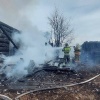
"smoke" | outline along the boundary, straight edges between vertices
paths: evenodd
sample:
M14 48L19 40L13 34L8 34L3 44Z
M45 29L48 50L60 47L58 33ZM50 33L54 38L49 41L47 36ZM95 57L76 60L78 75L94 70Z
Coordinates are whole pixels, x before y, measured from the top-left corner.
M53 59L54 57L54 50L50 45L46 46L45 45L46 40L42 34L40 31L40 33L38 32L28 33L24 32L20 34L15 34L14 37L15 40L16 38L16 41L20 41L21 39L21 46L20 48L15 55L10 57L6 57L4 58L5 60L4 65L5 63L5 67L6 66L10 64L15 64L11 70L6 71L7 75L7 77L14 77L18 78L23 77L23 76L29 74L27 73L32 73L29 71L32 71L36 66L39 67L39 64L42 64L49 60ZM30 65L31 61L33 61L32 64L34 65ZM31 66L31 70L30 68Z
M36 1L38 0L8 0L10 1L6 0L0 0L0 11L1 17L0 15L0 20L8 24L9 25L10 25L20 30L21 30L31 27L31 23L32 24L30 21L30 15L28 15L28 12L33 13L34 13L35 6L36 6L38 2ZM35 20L34 17L33 20Z
M36 6L37 2L34 0L9 0L9 3L8 0L0 0L0 11L2 15L1 18L1 20L9 25L10 25L20 30L21 32L21 34L15 33L13 33L13 39L16 43L19 42L20 42L20 47L19 49L14 56L7 57L3 56L4 60L4 66L8 66L2 70L7 76L9 78L13 77L17 78L15 79L23 77L25 75L26 75L31 72L34 67L37 66L38 68L39 64L43 63L48 60L50 60L54 58L54 52L55 50L49 45L45 46L45 42L47 42L46 38L44 36L43 32L39 31L39 29L35 26L34 26L32 22L34 22L34 15L33 17L33 21L30 20L30 15L28 15L28 12L30 12L34 13L34 7Z

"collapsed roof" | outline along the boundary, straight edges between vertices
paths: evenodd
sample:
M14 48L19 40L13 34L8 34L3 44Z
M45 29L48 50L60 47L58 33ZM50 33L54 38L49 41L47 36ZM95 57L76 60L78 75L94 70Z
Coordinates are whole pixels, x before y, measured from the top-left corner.
M12 39L12 33L16 33L14 32L20 33L20 31L2 22L0 22L0 53L7 54L8 54L9 50L9 47L10 41L17 50L18 48L17 46Z

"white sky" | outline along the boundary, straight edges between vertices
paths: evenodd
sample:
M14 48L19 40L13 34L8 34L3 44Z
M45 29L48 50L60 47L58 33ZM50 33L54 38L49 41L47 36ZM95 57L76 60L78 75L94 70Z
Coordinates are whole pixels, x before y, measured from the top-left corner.
M28 19L35 26L40 30L43 31L47 31L51 28L48 27L50 27L48 23L48 19L46 18L51 15L55 8L55 7L59 9L60 13L64 15L65 17L70 18L71 18L72 26L74 28L75 38L74 43L78 43L76 42L82 43L85 41L100 41L100 0L0 0L0 21L2 21L10 25L15 26L13 27L18 27L18 22L22 22L21 21L17 21L19 14L22 16L25 15L26 20ZM16 25L17 23L17 26Z

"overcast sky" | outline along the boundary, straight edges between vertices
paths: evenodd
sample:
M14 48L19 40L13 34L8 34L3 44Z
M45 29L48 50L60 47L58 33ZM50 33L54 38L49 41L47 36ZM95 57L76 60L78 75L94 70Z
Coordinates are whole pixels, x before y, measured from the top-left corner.
M25 19L26 18L35 26L40 30L44 31L48 31L49 29L48 19L46 18L51 15L55 8L55 7L59 9L59 12L65 16L65 17L70 18L71 18L71 24L74 29L75 37L75 43L79 42L83 43L85 41L100 41L100 0L0 0L0 21L2 21L10 25L13 25L15 28L16 26L14 23L14 22L18 24L19 20L18 22L16 21L19 15L26 15ZM12 10L16 8L18 9L16 10ZM17 7L14 7L15 6ZM9 9L11 10L8 10Z

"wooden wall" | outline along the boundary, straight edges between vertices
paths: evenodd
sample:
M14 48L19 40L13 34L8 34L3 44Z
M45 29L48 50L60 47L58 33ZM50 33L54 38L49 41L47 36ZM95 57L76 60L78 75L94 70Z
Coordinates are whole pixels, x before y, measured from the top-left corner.
M7 37L3 34L1 28L0 31L0 55L2 53L6 55L10 54L9 53L9 43L10 43Z

